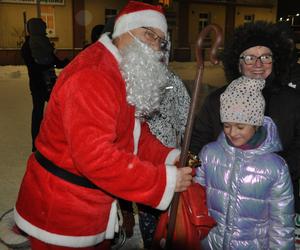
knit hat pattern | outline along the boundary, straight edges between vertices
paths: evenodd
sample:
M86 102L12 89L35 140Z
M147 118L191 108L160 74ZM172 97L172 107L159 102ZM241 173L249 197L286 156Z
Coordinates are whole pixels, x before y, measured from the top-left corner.
M167 37L167 23L162 6L158 5L156 6L141 2L134 1L130 1L119 13L116 18L115 22L114 31L111 38L115 38L129 31L137 28L146 27L159 28Z
M265 80L261 79L251 79L247 77L243 76L231 82L225 90L220 97L220 115L222 123L227 122L232 122L252 125L259 126L263 125L265 106L265 101L263 96L261 92L265 85Z

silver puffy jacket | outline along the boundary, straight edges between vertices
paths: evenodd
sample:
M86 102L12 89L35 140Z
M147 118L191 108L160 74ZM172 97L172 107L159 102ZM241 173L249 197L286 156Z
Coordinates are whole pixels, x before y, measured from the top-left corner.
M291 181L287 166L284 160L273 152L279 151L281 146L276 127L271 118L265 117L263 126L267 128L267 138L258 148L249 150L243 150L230 146L227 142L224 133L221 133L217 141L206 145L201 152L200 157L203 165L197 169L197 173L195 181L206 187L207 195L207 204L210 215L217 221L217 226L212 229L207 237L202 242L203 249L233 249L240 250L244 249L251 250L256 249L260 250L269 249L294 249L294 199Z

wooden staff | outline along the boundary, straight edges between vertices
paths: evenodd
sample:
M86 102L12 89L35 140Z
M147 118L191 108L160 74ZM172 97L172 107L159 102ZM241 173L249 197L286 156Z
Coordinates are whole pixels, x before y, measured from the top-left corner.
M198 36L196 48L196 57L198 69L197 72L194 85L195 85L191 103L184 136L183 143L180 156L179 167L183 167L186 166L187 162L189 148L193 125L196 113L195 111L198 104L199 97L202 80L204 66L203 53L202 47L204 42L204 38L212 31L214 31L216 36L215 41L211 49L210 54L210 61L214 64L218 64L217 53L220 46L222 42L222 29L218 25L214 24L210 24L205 27ZM170 216L168 228L167 232L166 245L166 249L172 249L172 241L175 228L180 193L176 193L173 198L171 206Z

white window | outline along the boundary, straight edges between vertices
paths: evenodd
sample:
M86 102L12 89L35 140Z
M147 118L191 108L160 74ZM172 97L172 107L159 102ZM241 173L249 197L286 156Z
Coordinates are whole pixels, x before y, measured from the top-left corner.
M254 15L244 15L244 23L253 23L254 21Z
M0 0L0 3L21 3L32 4L36 4L37 2L37 0ZM55 5L64 5L64 0L40 0L41 5L42 4Z
M48 37L55 37L56 33L55 32L55 23L54 8L53 6L45 5L41 5L41 17L45 22L47 26L47 31Z
M117 15L117 10L115 9L105 9L105 24L107 24L108 20L109 20L113 18Z
M209 24L210 24L210 13L199 13L198 27L198 31L201 32L203 28Z

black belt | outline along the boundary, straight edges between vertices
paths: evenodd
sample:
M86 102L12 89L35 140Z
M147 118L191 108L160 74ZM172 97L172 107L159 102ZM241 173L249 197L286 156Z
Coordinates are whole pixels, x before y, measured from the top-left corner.
M56 176L68 182L84 187L94 189L100 189L96 185L86 178L82 176L79 176L68 171L56 165L45 157L38 151L37 150L34 154L36 159L41 166L46 170Z

